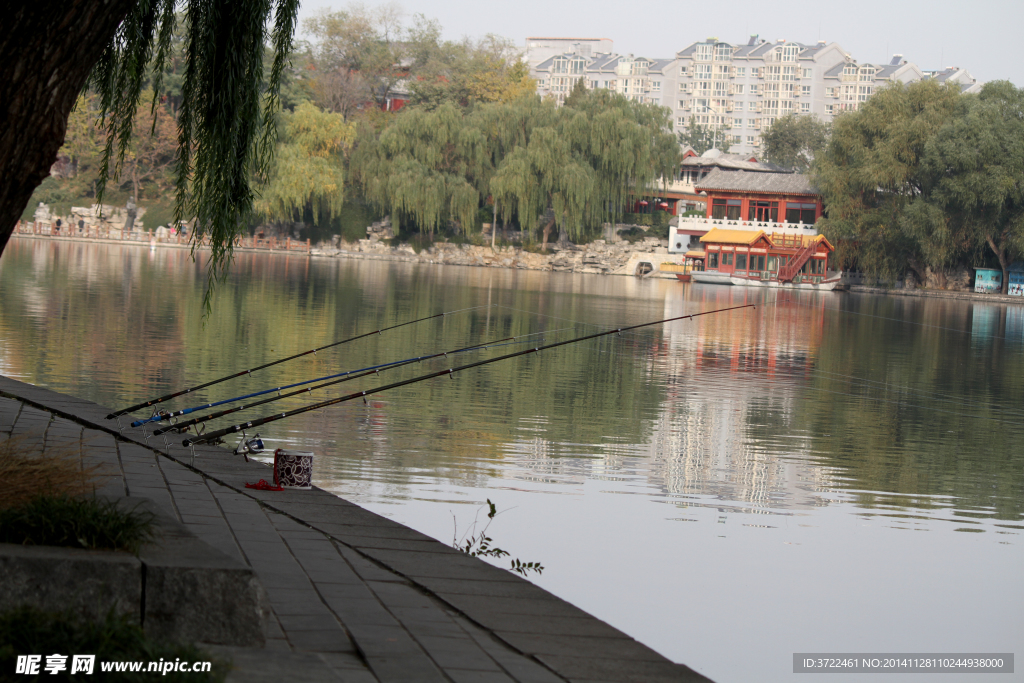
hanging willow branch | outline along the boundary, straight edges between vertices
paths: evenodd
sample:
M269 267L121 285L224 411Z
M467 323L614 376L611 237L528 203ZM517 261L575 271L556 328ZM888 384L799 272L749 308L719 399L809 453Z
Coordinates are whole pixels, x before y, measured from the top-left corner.
M154 75L154 108L169 55L179 3L183 7L185 68L178 128L175 223L193 219L192 256L206 238L212 250L203 309L210 312L213 287L231 262L233 240L246 226L253 213L254 192L250 184L253 177L266 181L276 138L275 114L279 106L279 87L292 42L299 0L138 0L106 48L89 81L99 93L107 135L97 190L97 203L101 203L106 180L118 177L131 139L134 116L150 66ZM264 89L263 54L269 39L275 58Z

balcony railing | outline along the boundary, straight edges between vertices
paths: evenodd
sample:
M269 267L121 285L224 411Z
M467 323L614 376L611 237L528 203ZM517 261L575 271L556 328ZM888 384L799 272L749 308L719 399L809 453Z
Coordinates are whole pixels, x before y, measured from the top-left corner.
M707 232L714 228L729 230L742 230L746 231L755 230L763 231L769 235L775 234L783 236L782 241L789 241L791 237L793 245L798 244L802 245L807 242L801 238L817 236L819 233L814 224L748 220L732 220L690 216L692 217L678 217L678 226L670 228L670 236L676 234L671 231ZM685 241L674 240L669 238L669 253L682 253L688 250ZM674 246L678 243L682 243L681 249Z

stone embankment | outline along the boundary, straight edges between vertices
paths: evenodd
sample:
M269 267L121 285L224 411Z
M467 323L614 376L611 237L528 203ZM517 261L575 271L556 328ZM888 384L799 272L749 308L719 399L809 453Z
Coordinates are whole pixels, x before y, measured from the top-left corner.
M517 246L499 246L493 249L488 245L460 244L436 242L428 248L417 251L408 243L392 246L390 226L375 224L368 229L369 237L352 243L340 242L335 245L322 244L310 251L313 256L401 261L420 263L509 268L561 272L596 274L637 275L637 265L643 262L650 263L657 277L657 267L664 261L679 261L679 256L668 253L667 240L655 237L644 237L632 243L619 238L613 229L606 231L610 239L600 239L580 246L567 242L555 242L549 245L550 253L536 253Z
M269 466L217 446L198 445L193 453L175 442L162 443L144 430L106 420L111 408L0 376L0 438L61 445L104 476L102 494L146 503L166 518L158 547L134 557L121 552L126 585L146 564L146 585L134 584L147 595L144 606L137 595L129 595L126 602L162 619L158 635L167 637L184 630L205 643L233 643L203 647L234 662L227 683L297 682L302 683L566 683L570 681L709 683L707 678L681 664L673 663L620 631L517 576L320 489L271 491L246 486L273 476ZM19 583L43 574L21 571L19 580L9 571L0 585L0 612L13 606L26 591L12 595ZM255 642L246 639L253 629L227 632L241 625L211 616L230 617L239 605L248 605L249 617L259 616ZM0 567L26 569L23 546L0 545ZM70 580L53 582L52 576L35 591L64 590ZM261 588L258 606L251 589L253 577ZM205 612L188 611L197 602L212 606ZM179 609L165 609L175 594L180 598ZM45 551L70 556L67 548Z

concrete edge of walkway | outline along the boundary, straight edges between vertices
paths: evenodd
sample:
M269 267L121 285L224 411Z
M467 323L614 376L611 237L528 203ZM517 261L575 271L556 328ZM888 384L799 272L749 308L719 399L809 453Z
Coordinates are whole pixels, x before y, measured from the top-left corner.
M246 461L225 448L201 445L193 452L173 443L146 439L141 430L119 429L114 421L104 419L112 411L90 401L0 376L0 394L147 448L302 525L315 530L351 549L367 561L404 579L513 650L539 664L566 681L706 681L710 680L682 664L674 663L606 623L516 575L458 551L426 535L364 509L325 490L270 492L244 488L246 483L268 478L269 466L254 460Z

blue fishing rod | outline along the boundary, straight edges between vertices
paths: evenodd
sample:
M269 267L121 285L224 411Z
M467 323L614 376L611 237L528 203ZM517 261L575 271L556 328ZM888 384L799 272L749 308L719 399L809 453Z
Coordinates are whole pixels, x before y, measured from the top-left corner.
M190 419L190 420L154 430L153 437L172 431L180 433L187 431L194 425L218 418L244 410L341 383L379 373L380 370L392 369L444 356L504 346L509 343L526 343L518 340L522 337L531 337L541 333L509 337L485 343L374 366L297 383L281 389L307 384L318 381L341 377L321 384L247 404ZM276 391L276 388L211 404L210 407Z
M269 416L238 424L183 440L182 445L187 448L199 444L217 440L221 437L299 414L320 409L385 391L444 376L452 377L455 373L501 361L567 345L594 339L601 337L665 323L747 308L755 308L755 303L685 315L629 326L622 327L536 347L464 365L441 370L417 377L349 394Z
M164 402L191 392L199 390L264 369L311 354L371 336L402 327L453 314L491 306L487 304L433 315L383 328L302 352L285 358L267 363L250 369L244 370L192 387L181 390L125 408L118 410L107 415L105 419L110 419ZM133 423L133 427L143 423Z

